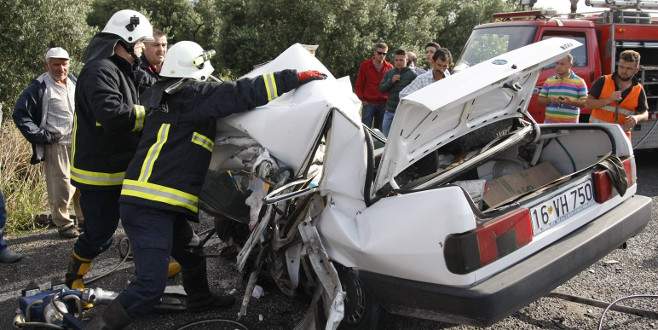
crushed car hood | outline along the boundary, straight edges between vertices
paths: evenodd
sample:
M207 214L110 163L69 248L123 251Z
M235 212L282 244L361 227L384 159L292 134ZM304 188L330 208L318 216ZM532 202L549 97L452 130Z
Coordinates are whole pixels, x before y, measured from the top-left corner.
M540 72L543 67L555 61L582 44L571 39L561 38L551 38L514 50L468 68L419 90L402 99L397 108L375 181L375 190L379 190L388 183L397 188L394 178L404 170L427 154L456 139L483 126L508 118L522 116L527 108Z

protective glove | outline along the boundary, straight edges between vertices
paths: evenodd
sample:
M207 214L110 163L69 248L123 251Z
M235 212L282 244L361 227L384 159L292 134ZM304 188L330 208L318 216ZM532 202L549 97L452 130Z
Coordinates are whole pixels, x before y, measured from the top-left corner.
M314 70L310 70L308 71L302 71L297 74L300 86L311 81L316 80L322 80L326 79L327 75L318 71Z

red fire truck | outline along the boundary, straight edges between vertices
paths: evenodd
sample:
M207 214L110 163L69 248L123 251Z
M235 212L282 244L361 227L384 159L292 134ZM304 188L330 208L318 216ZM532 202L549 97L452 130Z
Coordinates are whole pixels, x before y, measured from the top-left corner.
M534 42L553 37L567 37L579 41L583 45L571 52L574 57L574 71L587 82L588 88L599 76L614 72L619 52L628 49L637 50L641 55L641 69L637 76L643 84L647 95L650 112L650 120L639 124L635 127L632 141L635 149L658 148L658 120L655 113L658 108L658 17L654 17L658 8L658 1L621 0L587 0L585 4L602 10L584 15L557 15L542 11L527 11L495 14L493 23L483 24L475 27L467 42L455 70L487 60L498 55ZM544 122L544 107L536 103L536 92L531 101L529 111L538 122ZM555 74L554 67L546 67L541 73L536 88L537 92L547 78ZM581 121L588 121L590 109L582 109Z

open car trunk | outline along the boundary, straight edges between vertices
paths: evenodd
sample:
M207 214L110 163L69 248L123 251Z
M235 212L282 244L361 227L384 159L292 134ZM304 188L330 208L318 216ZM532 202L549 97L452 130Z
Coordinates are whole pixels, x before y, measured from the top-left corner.
M536 192L546 190L565 182L570 178L586 172L616 153L614 140L607 130L601 127L577 125L543 125L539 133L532 124L519 118L511 118L484 126L477 130L467 134L428 154L394 177L401 193L409 192L449 185L457 185L464 189L479 212L487 213L532 196Z

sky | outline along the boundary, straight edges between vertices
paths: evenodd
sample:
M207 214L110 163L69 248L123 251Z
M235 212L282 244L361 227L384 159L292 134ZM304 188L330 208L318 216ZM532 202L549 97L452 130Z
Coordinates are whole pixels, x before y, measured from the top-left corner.
M570 12L570 0L537 0L533 8L552 8L556 10L560 14L566 14ZM580 0L578 3L578 8L577 12L582 12L601 11L601 8L596 8L585 5L585 0Z

